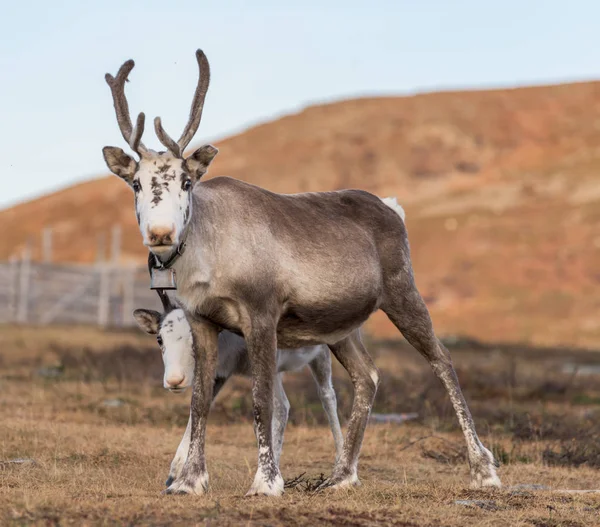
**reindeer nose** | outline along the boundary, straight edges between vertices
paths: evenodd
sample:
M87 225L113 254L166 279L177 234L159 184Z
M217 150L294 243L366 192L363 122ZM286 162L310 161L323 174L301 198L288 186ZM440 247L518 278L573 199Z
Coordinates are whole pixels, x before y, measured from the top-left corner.
M183 375L173 374L172 374L165 380L170 389L176 388L184 382L185 378Z
M175 226L173 225L169 227L159 226L155 226L147 229L148 238L151 245L172 245L175 237Z

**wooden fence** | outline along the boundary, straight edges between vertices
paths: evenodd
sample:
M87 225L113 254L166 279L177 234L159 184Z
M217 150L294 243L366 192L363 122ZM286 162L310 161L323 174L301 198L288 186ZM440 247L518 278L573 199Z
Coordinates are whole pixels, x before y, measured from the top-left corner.
M157 294L149 289L149 278L146 266L126 266L105 262L92 265L45 263L32 263L26 251L21 258L0 263L0 323L45 324L96 324L102 326L134 326L132 311L139 307L160 309Z

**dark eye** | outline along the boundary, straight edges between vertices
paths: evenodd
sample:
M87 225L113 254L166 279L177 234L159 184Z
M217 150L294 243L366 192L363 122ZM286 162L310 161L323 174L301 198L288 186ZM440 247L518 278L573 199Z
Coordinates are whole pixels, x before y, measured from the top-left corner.
M138 180L134 180L132 184L133 191L137 193L138 192L141 190L141 186Z
M161 346L162 348L163 344L163 340L161 336L159 335L155 338L157 338L157 341L160 347Z
M192 182L191 179L185 179L182 184L182 188L184 191L188 191L191 190L192 186Z

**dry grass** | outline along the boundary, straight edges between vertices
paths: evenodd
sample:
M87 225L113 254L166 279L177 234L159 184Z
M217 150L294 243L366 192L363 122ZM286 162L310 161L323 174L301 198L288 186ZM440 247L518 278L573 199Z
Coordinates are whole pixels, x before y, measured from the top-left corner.
M486 525L567 527L600 525L600 494L563 494L556 489L591 489L600 487L598 452L600 441L597 377L562 373L561 364L582 359L576 355L538 355L530 350L496 351L457 349L454 354L460 377L474 411L483 440L492 447L504 463L499 472L507 488L499 491L469 491L463 443L445 398L421 359L403 347L374 345L378 364L387 371L377 401L377 411L418 411L421 419L404 425L372 425L368 428L361 456L360 472L363 487L315 495L305 489L321 474L330 472L334 448L308 374L289 375L286 381L292 405L292 422L287 431L281 470L288 480L305 473L300 484L287 490L283 499L244 498L256 466L256 449L251 425L247 380L237 378L219 395L206 439L212 490L207 497L172 497L159 494L187 419L187 398L167 393L160 385L160 357L152 342L129 333L105 338L101 332L88 333L94 340L93 350L80 348L87 331L76 330L73 343L40 329L2 331L0 357L0 462L18 458L34 459L35 463L0 465L0 523L52 525L79 524L178 525L372 525L445 526ZM342 371L335 370L342 416L346 418L351 390ZM552 490L510 490L516 484L541 484ZM455 500L480 500L471 506L456 504ZM105 405L110 400L120 400L120 406ZM43 344L45 333L52 346Z

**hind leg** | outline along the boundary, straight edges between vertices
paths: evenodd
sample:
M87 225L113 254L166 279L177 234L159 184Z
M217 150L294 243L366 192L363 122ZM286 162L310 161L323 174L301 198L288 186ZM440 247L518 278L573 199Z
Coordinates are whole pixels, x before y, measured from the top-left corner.
M377 369L362 342L359 331L355 330L348 337L334 345L328 346L349 374L354 388L354 396L350 419L348 423L347 432L340 458L336 461L333 471L332 476L321 485L318 490L330 487L337 488L360 484L357 473L358 458L369 416L376 393L379 380Z
M463 395L448 351L435 336L429 313L414 283L412 276L405 274L403 280L388 289L389 299L382 308L410 344L416 348L426 359L448 393L467 443L472 488L489 487L500 487L501 483L495 469L497 465L491 452L483 446L477 435L471 414Z
M336 457L336 462L340 459L342 452L344 442L338 415L337 410L337 401L335 392L332 383L331 357L329 349L323 345L322 352L309 363L312 374L317 386L318 394L324 410L327 416L332 433L335 445Z

